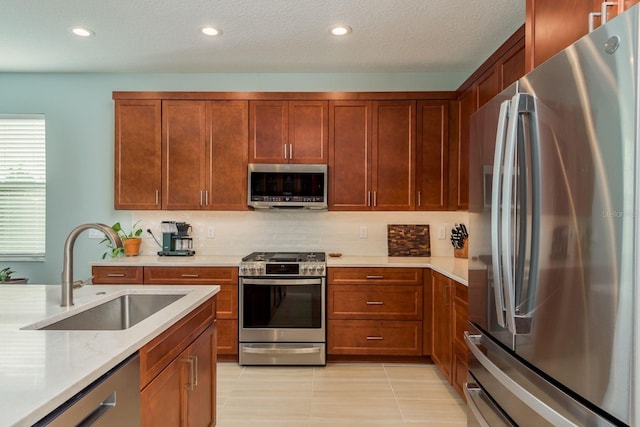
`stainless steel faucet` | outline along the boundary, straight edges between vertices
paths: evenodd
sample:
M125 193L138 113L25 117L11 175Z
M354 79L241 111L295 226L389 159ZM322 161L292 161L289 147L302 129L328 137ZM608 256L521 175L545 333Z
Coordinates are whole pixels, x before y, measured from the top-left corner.
M64 260L62 276L62 290L61 307L68 307L74 305L73 298L73 250L76 239L84 230L92 229L96 229L104 233L106 237L110 240L113 247L122 247L122 242L117 233L110 227L104 224L96 223L89 223L80 225L71 231L65 242L64 249Z

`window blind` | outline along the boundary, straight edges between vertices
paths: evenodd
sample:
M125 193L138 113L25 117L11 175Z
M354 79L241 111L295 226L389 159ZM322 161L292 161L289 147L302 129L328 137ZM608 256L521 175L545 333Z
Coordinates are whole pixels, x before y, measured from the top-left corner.
M46 216L46 163L45 118L43 114L27 115L22 114L16 115L0 114L0 260L33 260L44 259L45 254Z

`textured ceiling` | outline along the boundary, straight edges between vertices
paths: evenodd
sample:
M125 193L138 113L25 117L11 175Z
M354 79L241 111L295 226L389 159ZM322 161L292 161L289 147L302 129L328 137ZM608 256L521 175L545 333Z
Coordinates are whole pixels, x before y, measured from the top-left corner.
M467 72L476 68L524 22L525 0L0 0L0 72L180 72L197 73L230 72L236 73L303 72ZM353 32L344 39L328 34L329 28L338 22L352 26ZM94 37L82 39L70 33L70 28L77 25L84 25L96 32ZM198 31L203 25L215 25L223 30L222 36L210 39Z

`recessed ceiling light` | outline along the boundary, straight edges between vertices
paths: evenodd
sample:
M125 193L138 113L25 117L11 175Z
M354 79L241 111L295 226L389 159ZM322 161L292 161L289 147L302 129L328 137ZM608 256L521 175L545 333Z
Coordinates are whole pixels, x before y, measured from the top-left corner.
M88 28L82 27L73 27L71 31L76 35L82 37L90 37L95 35L95 32Z
M349 26L345 25L338 25L331 28L330 31L331 34L337 36L343 36L349 34L352 30Z
M201 28L202 33L208 36L214 36L221 35L222 33L222 31L218 28L210 26L206 26Z

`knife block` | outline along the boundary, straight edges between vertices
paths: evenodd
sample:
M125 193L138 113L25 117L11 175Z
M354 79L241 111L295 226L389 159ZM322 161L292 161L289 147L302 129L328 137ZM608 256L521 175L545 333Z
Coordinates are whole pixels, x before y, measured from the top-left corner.
M454 248L454 257L456 258L460 258L467 259L468 257L468 238L464 240L463 248L459 249Z

